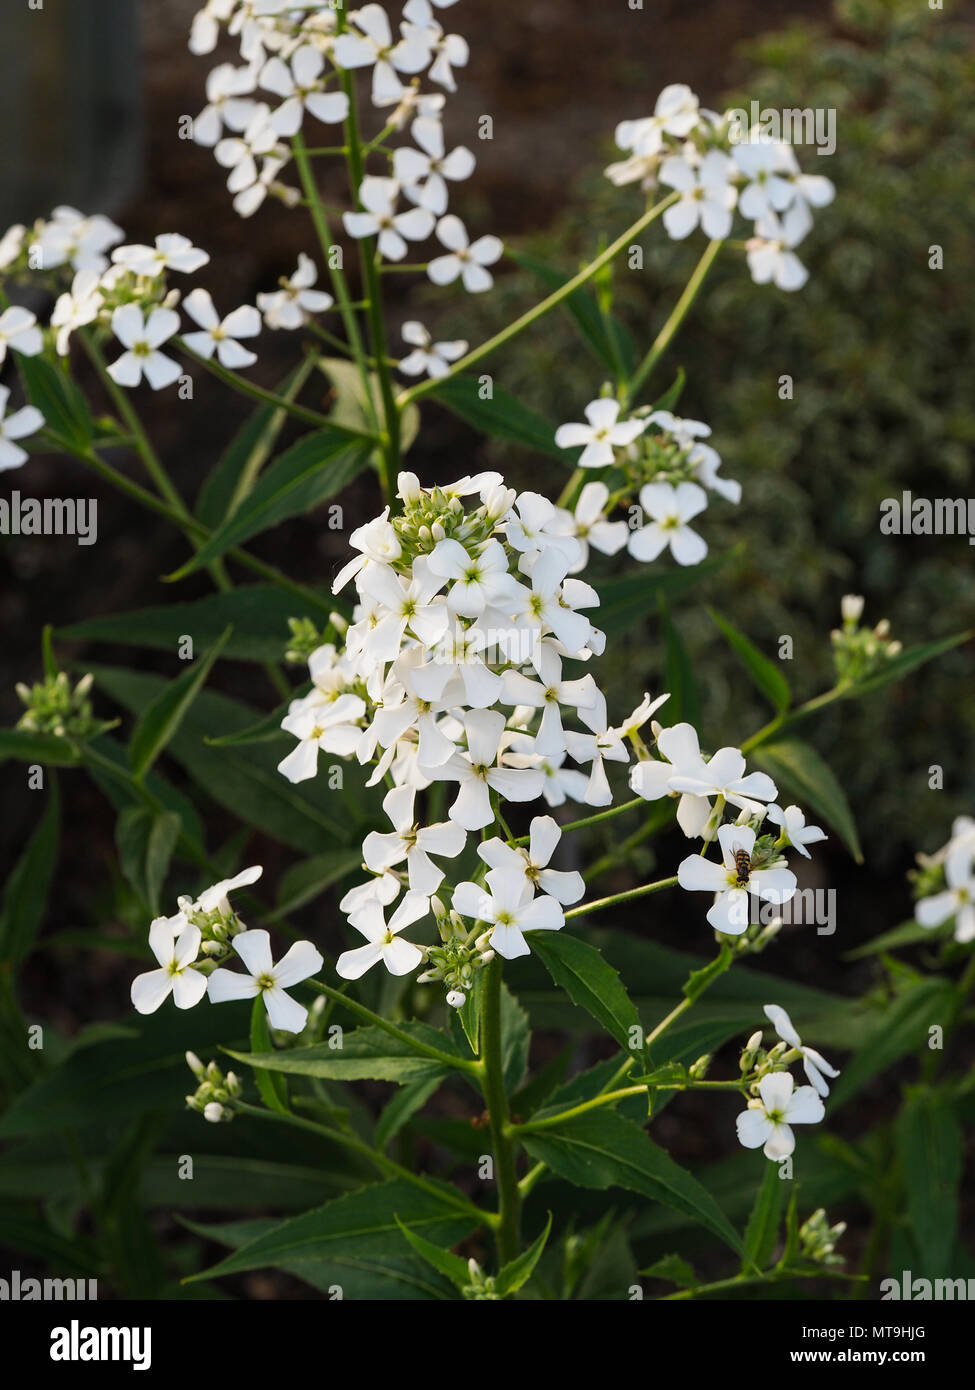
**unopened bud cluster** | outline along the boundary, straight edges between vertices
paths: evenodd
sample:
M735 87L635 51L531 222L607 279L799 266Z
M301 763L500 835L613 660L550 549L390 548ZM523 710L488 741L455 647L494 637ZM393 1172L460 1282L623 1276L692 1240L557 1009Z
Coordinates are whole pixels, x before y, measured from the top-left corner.
M799 1234L801 1251L804 1256L815 1263L827 1266L836 1266L845 1263L844 1256L835 1253L835 1245L846 1229L846 1223L842 1221L830 1227L824 1208L820 1208L800 1227Z
M496 1290L494 1277L485 1274L475 1259L468 1260L468 1270L471 1281L463 1287L462 1292L465 1299L473 1301L499 1301L500 1297Z
M242 1084L233 1071L224 1074L214 1061L206 1065L192 1052L186 1052L186 1062L199 1083L195 1092L186 1097L187 1106L201 1113L207 1121L212 1123L229 1122L234 1116L233 1101L242 1094Z
M18 729L61 737L88 738L102 727L94 716L88 695L93 683L93 675L85 674L73 688L66 672L59 672L30 687L23 683L16 684L16 693L26 708L17 725Z
M859 595L845 595L841 603L842 627L831 632L835 666L840 685L854 684L865 680L881 671L888 662L901 653L903 644L890 638L890 623L884 618L872 629L859 626L865 601Z

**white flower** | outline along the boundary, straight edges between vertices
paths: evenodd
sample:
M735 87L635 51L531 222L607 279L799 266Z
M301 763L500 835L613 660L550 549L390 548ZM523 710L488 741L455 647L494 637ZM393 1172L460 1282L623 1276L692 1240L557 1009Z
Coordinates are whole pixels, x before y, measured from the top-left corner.
M305 109L323 123L334 124L345 121L349 110L349 100L345 91L325 92L322 74L325 64L324 55L315 47L305 43L291 55L290 66L277 56L271 57L262 69L259 81L261 87L284 99L283 104L272 113L270 120L277 133L289 138L300 130Z
M579 718L593 731L590 735L569 730L565 736L566 745L571 756L579 763L591 762L590 778L584 798L587 804L600 806L611 804L613 797L604 765L604 761L629 762L629 757L620 729L608 727L605 697L600 694L595 707L578 709Z
M736 481L717 476L722 462L720 456L711 446L699 441L711 435L711 428L703 422L678 417L667 411L654 411L649 417L648 423L657 426L672 437L681 449L686 453L687 461L694 466L696 478L706 487L717 492L736 505L741 499L741 485Z
M650 519L640 528L631 532L627 543L630 554L638 560L648 562L654 560L669 546L673 557L681 566L696 565L707 555L707 543L687 523L707 507L707 495L696 483L685 481L676 485L663 482L645 484L640 491L641 506Z
M400 213L394 212L399 193L399 185L396 179L366 176L358 189L358 199L364 210L343 214L343 222L346 232L356 239L377 235L379 252L387 259L397 261L403 259L408 250L407 241L423 241L431 234L434 224L433 214L423 208L415 207Z
M707 915L707 920L716 931L738 936L748 928L751 918L749 894L754 893L761 899L778 904L788 901L796 892L796 878L790 870L777 868L756 870L751 868L750 857L756 839L755 832L747 826L725 824L719 827L717 836L722 855L720 864L699 855L687 856L678 867L678 882L685 890L710 892L717 896Z
M159 351L160 347L179 331L179 315L174 310L156 307L145 317L137 304L130 303L117 307L112 316L112 331L127 351L108 367L108 372L119 386L136 387L144 376L151 388L157 390L172 384L180 375L181 369L178 363Z
M595 631L588 618L576 609L598 606L599 598L595 590L583 581L566 577L570 561L564 552L553 545L542 552L531 567L531 592L518 585L517 604L508 608L512 622L498 633L499 643L508 654L519 650L524 635L543 635L546 629L552 632L569 656L583 651Z
M460 276L465 289L472 293L484 292L493 286L493 277L486 267L498 261L503 253L503 244L498 237L486 234L470 244L466 229L458 217L449 213L437 222L436 235L449 254L436 257L428 263L428 274L433 283L442 286L453 282Z
M461 916L491 925L490 947L507 960L530 954L530 948L523 933L533 930L560 930L564 925L564 912L554 897L545 895L535 899L532 885L519 868L513 871L493 869L486 874L486 886L468 881L457 884L452 897L452 906Z
M194 968L201 942L201 933L198 927L187 923L175 938L170 925L170 919L156 918L151 925L149 932L149 945L161 968L138 975L131 985L131 1001L140 1014L154 1013L172 992L177 1008L187 1009L200 1002L207 988L207 978Z
M423 951L413 943L400 939L397 934L405 927L429 914L429 899L425 894L408 891L387 924L377 902L349 923L367 939L367 945L343 953L336 963L336 971L342 979L357 979L380 960L391 974L400 977L415 969L423 961Z
M438 542L428 559L432 573L453 581L447 595L447 606L452 613L471 618L481 617L487 607L496 607L517 597L521 587L508 568L508 560L501 542L491 537L474 557L456 540L447 538Z
M249 886L260 879L263 871L262 866L254 865L243 870L230 879L222 880L204 891L193 903L187 898L180 899L179 904L183 912L198 910L207 913L218 911L224 916L230 915L229 893L239 887Z
M746 258L753 280L760 284L774 282L777 287L786 291L800 290L808 279L808 272L792 249L805 237L810 225L808 210L802 204L793 204L780 219L771 214L755 224L756 235L747 242Z
M318 272L314 261L303 252L299 252L297 269L289 279L284 280L278 291L257 294L257 305L263 314L267 327L276 330L295 330L301 328L308 320L310 314L327 311L334 302L333 297L326 292L312 288L316 284Z
M254 102L245 98L255 90L255 75L251 67L236 67L229 63L223 63L211 70L206 81L207 105L193 122L193 140L203 147L213 147L221 137L223 126L235 131L243 131L253 114Z
M827 838L826 834L819 826L806 826L805 815L799 807L791 805L783 809L773 803L767 807L767 817L770 822L781 827L789 844L807 859L811 857L805 846L823 841Z
M88 218L70 206L59 206L52 211L51 219L42 225L37 244L41 269L48 270L69 262L74 270L91 269L103 272L109 263L104 253L123 238L124 232L100 213Z
M74 330L95 321L104 303L104 298L99 288L100 282L99 272L92 270L82 270L74 276L70 291L66 291L57 298L51 317L51 326L58 330L56 338L56 348L59 355L64 356L68 354L70 335Z
M398 896L401 884L393 873L383 873L349 890L340 900L339 908L347 917L351 925L357 926L360 921L369 919L375 916L376 910L389 905Z
M26 239L27 229L23 224L13 224L0 239L0 270L6 269L20 256Z
M604 467L614 463L614 449L628 447L646 428L647 422L644 418L619 421L620 403L612 398L601 398L588 404L584 411L588 424L570 423L561 425L555 433L555 445L564 449L585 446L578 462L579 467Z
M522 874L532 887L537 884L538 888L565 906L579 901L584 896L585 886L581 873L573 871L558 871L548 867L563 832L551 816L535 816L530 823L529 848L510 846L497 837L479 843L477 854L490 868L514 874Z
M808 1046L803 1045L787 1011L779 1005L765 1005L764 1011L781 1039L791 1047L799 1051L803 1058L803 1067L807 1078L819 1095L825 1098L829 1093L829 1087L823 1074L832 1078L837 1077L840 1073L827 1062L818 1051Z
M578 567L579 547L575 539L565 533L557 509L551 501L538 492L526 491L518 494L505 522L505 533L508 544L524 555L532 555L548 547L554 547L563 552L574 569Z
M780 146L770 140L758 139L734 145L730 153L733 162L748 181L739 193L738 204L741 215L753 221L784 209L793 201L794 187L783 174L783 159Z
M962 943L975 940L975 878L967 855L952 853L945 860L946 889L936 894L919 900L915 907L915 918L922 927L931 929L940 926L951 918L955 918L955 939Z
M740 809L752 811L754 802L773 802L777 795L775 784L767 774L760 772L745 774L746 761L741 751L735 747L726 746L717 750L708 761L696 770L682 770L674 774L669 781L671 790L697 797L721 796Z
M236 370L252 365L257 359L257 355L241 345L238 338L256 336L261 331L261 316L255 307L248 305L241 306L220 320L209 292L197 287L183 301L183 308L204 331L184 334L183 339L189 348L205 359L210 359L215 351L220 363L226 368Z
M393 154L393 170L395 178L403 185L407 196L439 217L446 212L448 204L448 190L445 180L462 181L470 177L476 165L475 157L466 147L458 146L446 155L442 126L438 120L418 118L411 127L412 137L421 148L398 147Z
M292 999L285 990L314 975L323 966L323 958L311 942L305 940L294 943L277 965L273 963L268 932L261 928L240 933L233 938L232 945L249 973L242 974L220 967L208 979L207 990L211 1002L216 1003L262 996L271 1026L282 1031L298 1033L304 1028L308 1010Z
M353 755L361 733L358 722L365 715L365 702L355 694L342 694L333 700L323 700L321 692L316 689L301 699L293 702L281 725L282 729L296 737L300 742L278 765L277 770L294 784L316 775L319 750L345 757Z
M155 278L168 269L189 275L210 262L208 253L194 246L188 238L178 233L170 233L157 236L153 247L135 244L118 247L112 254L112 261L136 275Z
M585 485L579 495L574 514L564 510L560 511L557 524L565 533L574 536L580 547L580 556L570 569L570 573L578 573L588 565L590 545L605 555L614 555L626 546L629 535L629 529L625 521L609 522L606 515L606 507L609 497L609 489L602 481L594 481Z
M543 709L541 720L536 736L536 750L545 755L556 755L567 747L572 750L562 726L561 705L572 706L588 721L586 713L602 702L604 710L605 703L591 674L572 680L562 680L562 660L551 642L540 641L533 656L533 662L540 678L535 682L519 671L509 668L503 672L503 703ZM573 751L572 755L577 761L581 760Z
M259 205L266 193L267 182L283 167L283 157L278 134L271 122L270 108L264 103L258 103L242 135L220 139L214 150L215 158L221 166L230 170L227 181L228 191L237 196L252 190L247 206L251 212L257 209L251 204ZM263 168L259 173L257 162L259 158L264 160ZM265 170L272 171L265 177Z
M388 16L379 4L371 3L350 12L349 17L357 32L347 32L337 36L332 47L332 54L338 66L348 69L373 66L371 97L374 104L381 107L399 102L404 90L396 72L411 74L422 71L430 61L430 42L421 30L413 29L399 41L394 43Z
M746 1149L762 1146L765 1156L774 1161L786 1158L795 1150L795 1139L791 1126L798 1123L816 1123L823 1119L825 1113L822 1101L811 1086L804 1086L794 1091L794 1080L788 1072L778 1072L763 1077L759 1083L760 1098L749 1101L749 1108L739 1114L737 1121L738 1139Z
M389 518L390 509L388 505L380 516L357 528L350 534L349 545L361 552L344 566L332 583L332 593L337 594L367 563L384 564L397 560L401 554L401 546Z
M43 337L34 314L25 308L18 306L10 306L0 314L0 365L5 361L8 349L12 349L25 356L35 356L43 350Z
M412 320L404 323L402 329L403 340L415 349L399 362L399 370L410 376L416 376L425 372L430 378L438 378L448 374L451 363L459 359L467 352L469 344L466 340L453 340L434 342L430 334L420 322Z
M427 770L434 780L458 781L458 793L448 812L449 818L469 831L479 830L495 820L489 792L494 789L502 799L519 802L534 800L542 791L543 774L535 768L515 768L502 766L499 750L505 727L504 715L495 710L473 710L465 713L463 721L468 750L454 753L442 766Z
M9 388L0 385L0 472L19 467L26 461L29 454L14 441L34 434L45 426L46 421L40 410L33 406L25 406L9 415L5 415L10 393Z
M466 833L461 826L449 821L427 826L418 826L414 820L414 789L407 787L395 787L388 792L383 802L383 807L394 827L392 835L372 831L363 842L363 862L373 873L381 873L406 859L410 889L428 896L435 892L444 878L444 872L431 861L430 854L452 858L461 853L466 842Z
M700 119L699 98L686 84L670 84L661 91L656 102L653 116L620 122L616 127L615 140L619 148L633 151L642 156L654 155L666 147L665 135L684 139L698 124Z
M708 237L720 240L727 237L731 229L736 190L729 181L733 167L727 155L718 150L710 150L695 168L683 156L672 156L664 160L659 173L659 182L680 192L679 200L664 210L663 220L666 231L672 239L684 239L699 225Z
M487 635L475 628L465 629L458 623L449 627L431 653L431 660L424 665L414 667L409 676L410 685L419 698L430 703L441 701L449 687L451 699L445 700L446 704L462 702L473 708L487 708L497 702L502 689L502 677L490 670L480 655L487 647Z
M401 578L389 565L373 564L363 568L356 579L360 594L377 600L386 614L367 636L364 650L377 662L396 660L407 628L427 647L435 646L444 635L449 619L447 606L441 601L434 601L445 583L444 577L435 570L428 557L420 556L414 561L409 582Z
M666 761L647 759L636 764L630 771L630 787L637 795L648 801L659 799L667 795L679 795L671 786L671 779L677 776L699 776L704 772L706 765L700 753L696 730L688 723L680 723L660 731L657 738L657 749ZM677 817L678 823L686 836L692 838L702 833L710 814L710 804L706 796L685 793L680 795Z
M404 19L410 21L403 26L403 33L411 36L419 43L426 43L431 47L433 59L428 74L430 79L454 93L456 89L452 68L465 66L469 60L469 46L462 36L455 34L445 35L441 27L435 20L428 0L409 0L403 9Z
M228 21L237 7L238 0L206 0L204 7L195 14L192 20L189 43L190 52L197 56L202 56L213 51L220 37L220 24Z

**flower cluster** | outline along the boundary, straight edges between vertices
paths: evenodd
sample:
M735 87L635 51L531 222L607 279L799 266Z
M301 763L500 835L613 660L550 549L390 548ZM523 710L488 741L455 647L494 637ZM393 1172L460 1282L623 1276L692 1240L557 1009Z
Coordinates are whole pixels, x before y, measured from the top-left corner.
M585 559L584 543L571 534L555 506L534 492L515 493L491 472L427 491L405 472L399 476L400 515L384 512L350 536L356 555L334 580L335 593L354 580L359 598L341 645L327 641L309 656L312 689L292 702L282 726L299 741L278 768L294 782L315 775L320 750L374 767L367 784L392 783L383 804L392 829L367 836L362 853L372 879L348 892L340 907L369 944L341 957L338 971L351 979L381 959L393 974L406 974L428 958L431 974L462 995L487 951L510 957L526 953L525 931L562 926L562 905L581 897L581 879L548 868L560 833L551 817L534 818L528 850L491 838L478 846L486 870L484 882L464 881L453 889L450 914L437 895L446 874L436 860L457 859L470 834L504 822L503 803L573 798L601 807L613 801L604 763L629 761L627 743L663 700L645 701L620 728L609 726L606 701L591 672L570 674L603 650L604 638L587 615L600 602L593 588L571 574ZM441 924L442 946L424 950L398 937L398 932L432 913ZM417 796L429 792L428 801L442 798L445 814L428 825L417 816ZM561 767L568 756L589 773ZM387 918L403 887L406 894Z
M316 974L323 964L323 957L309 941L296 941L278 963L273 963L268 932L246 928L229 902L230 891L255 883L262 874L261 866L250 866L231 879L218 882L194 899L180 897L176 915L156 918L149 928L149 945L159 967L136 977L131 986L131 1001L140 1014L154 1013L171 995L177 1008L192 1008L207 994L213 1003L261 997L273 1028L295 1034L303 1030L309 1012L286 993L287 989ZM231 958L231 950L245 966L244 973L226 968L223 963Z
M792 1125L819 1122L825 1115L823 1100L830 1092L826 1077L835 1078L839 1074L816 1049L803 1044L786 1010L777 1005L766 1005L763 1010L781 1039L768 1052L762 1048L762 1032L756 1032L748 1041L740 1059L740 1067L750 1095L748 1106L737 1118L738 1137L743 1146L750 1148L762 1147L766 1157L777 1162L790 1156L796 1147ZM788 1067L800 1059L809 1084L797 1088Z
M920 868L916 876L918 897L915 907L915 917L920 926L931 930L952 923L954 939L963 944L975 941L975 819L962 815L953 822L951 837L934 856L918 856Z
M225 62L212 69L206 81L206 105L192 125L195 142L213 149L240 217L251 217L270 195L293 207L301 200L298 189L282 182L281 175L293 160L299 160L299 176L306 178L303 126L310 116L315 128L341 126L348 133L357 122L352 75L368 71L371 105L381 113L381 128L363 147L364 157L384 160L383 174L353 167L355 207L342 215L343 230L353 239L374 238L380 258L402 262L411 246L435 236L442 249L424 268L437 286L458 282L471 293L484 292L494 283L489 268L502 256L503 245L495 235L471 239L462 220L448 211L449 186L470 178L477 161L466 146L447 147L442 122L447 92L456 92L455 70L468 62L468 45L460 35L443 32L430 0L406 0L397 33L384 7L372 2L349 12L342 22L333 6L277 3L273 0L211 0L194 18L189 48L199 55L215 50L222 27L238 41L241 65ZM300 327L303 310L319 311L331 306L331 297L310 289L306 267L281 287L285 299L268 297L269 327ZM403 369L410 375L427 369L434 375L443 352L428 353L429 339L415 323L405 337L415 348ZM409 142L392 147L388 141L408 130ZM455 0L432 0L440 10ZM436 90L423 90L425 78Z
M193 1052L186 1052L186 1062L198 1083L196 1091L186 1097L187 1106L203 1115L204 1119L211 1123L230 1122L235 1114L231 1103L242 1095L242 1084L234 1072L223 1073L213 1060L205 1066Z
M577 463L578 468L607 470L613 490L603 481L587 484L581 491L573 513L560 513L560 523L566 531L611 556L625 547L634 560L652 562L668 548L675 562L683 566L699 564L707 555L707 543L689 523L707 508L710 491L737 505L741 498L741 485L720 475L721 456L706 440L712 431L704 422L680 418L669 411L640 407L621 420L622 404L610 395L608 385L605 394L585 406L586 421L562 424L556 432L555 443L563 449L583 448ZM607 516L617 506L627 512L627 521L610 521Z
M859 626L865 604L862 595L844 595L841 604L842 627L831 632L834 660L838 679L841 684L850 685L867 680L878 673L902 651L902 643L890 638L890 622L884 618L871 629Z
M812 209L829 205L835 190L828 177L803 173L790 143L772 139L759 127L742 133L732 112L721 115L701 107L698 97L685 84L672 84L660 93L652 116L620 122L615 131L616 143L628 157L607 167L606 175L616 186L637 182L642 189L678 196L663 212L664 227L672 239L684 239L699 227L712 240L726 240L732 232L735 212L754 225L746 244L746 259L755 283L774 283L783 290L799 290L809 276L794 250L812 229Z

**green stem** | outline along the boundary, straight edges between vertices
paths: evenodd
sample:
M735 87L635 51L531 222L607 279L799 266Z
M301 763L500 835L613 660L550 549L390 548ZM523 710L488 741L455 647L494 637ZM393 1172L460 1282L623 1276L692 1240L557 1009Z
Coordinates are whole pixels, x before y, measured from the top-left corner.
M480 1068L475 1061L444 1052L415 1038L389 1021L345 994L315 979L310 979L308 983L332 1002L343 1006L365 1022L382 1030L418 1054L479 1079L481 1075Z
M505 1264L517 1257L520 1247L520 1198L516 1174L514 1148L507 1130L509 1123L508 1102L504 1084L501 1013L501 958L495 957L485 969L483 978L481 1027L483 1091L488 1110L494 1155L495 1174L499 1198L498 1223L496 1234L499 1262Z
M460 1194L444 1186L424 1179L345 1131L330 1128L289 1111L285 1112L264 1109L236 1100L235 1108L248 1115L274 1123L285 1123L317 1135L340 1146L366 1160L385 1176L397 1178L434 1196L477 1220L480 1225L495 1226L498 1219L494 1213L481 1209Z
M676 875L586 903L581 904L565 912L566 920L579 916L584 916L612 905L648 895L675 886L678 881Z
M627 386L623 400L624 407L634 397L667 349L694 301L723 243L719 240L712 240L703 253L674 308L645 356L634 372Z
M565 300L577 289L586 283L622 251L678 198L678 194L671 194L648 210L601 253L555 291L504 329L451 365L450 369L444 376L419 383L399 395L398 403L401 408L437 389L443 382L475 365L523 331Z
M744 1089L740 1081L690 1081L657 1085L637 1084L603 1093L568 1109L519 1124L511 1124L508 1128L511 1135L516 1136L559 1125L594 1109L613 1104L631 1096L645 1094L649 1091L732 1090L740 1092Z

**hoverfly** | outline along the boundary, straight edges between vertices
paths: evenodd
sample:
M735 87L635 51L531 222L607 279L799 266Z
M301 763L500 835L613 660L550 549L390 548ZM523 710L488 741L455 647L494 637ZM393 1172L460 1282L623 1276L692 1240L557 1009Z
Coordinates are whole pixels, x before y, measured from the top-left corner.
M739 846L735 846L733 851L736 873L737 886L742 888L746 887L749 881L751 870L751 861L748 851Z

